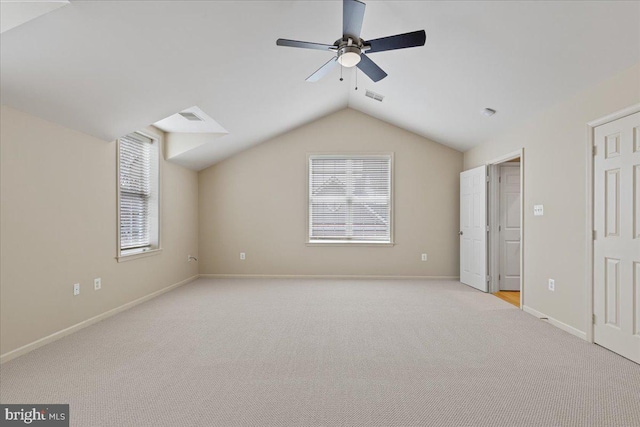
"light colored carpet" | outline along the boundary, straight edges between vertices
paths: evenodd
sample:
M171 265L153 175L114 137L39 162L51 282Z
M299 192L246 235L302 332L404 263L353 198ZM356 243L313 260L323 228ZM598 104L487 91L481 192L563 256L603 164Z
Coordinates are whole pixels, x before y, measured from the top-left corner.
M640 366L597 346L589 344L523 312L496 297L476 291L457 282L442 281L234 280L201 279L0 366L0 402L5 403L70 403L72 426L310 426L640 426Z

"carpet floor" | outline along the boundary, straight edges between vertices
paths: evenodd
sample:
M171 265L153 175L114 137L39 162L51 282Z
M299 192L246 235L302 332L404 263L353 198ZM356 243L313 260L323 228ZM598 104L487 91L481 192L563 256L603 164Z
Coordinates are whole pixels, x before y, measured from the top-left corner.
M455 281L381 280L224 280L200 279L2 365L0 369L0 402L5 403L70 403L71 426L583 426L640 426L640 366L607 350L574 337L489 294L481 293Z

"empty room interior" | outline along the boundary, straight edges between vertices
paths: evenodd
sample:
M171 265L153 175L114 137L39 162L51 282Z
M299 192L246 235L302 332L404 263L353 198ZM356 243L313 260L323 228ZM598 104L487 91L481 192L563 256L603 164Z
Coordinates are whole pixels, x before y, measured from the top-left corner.
M640 1L89 1L0 1L1 186L0 237L0 425L121 426L640 426Z

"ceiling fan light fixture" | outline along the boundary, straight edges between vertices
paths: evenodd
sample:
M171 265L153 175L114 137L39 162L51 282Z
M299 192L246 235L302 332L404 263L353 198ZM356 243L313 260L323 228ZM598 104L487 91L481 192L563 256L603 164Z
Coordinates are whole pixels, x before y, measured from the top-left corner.
M351 46L347 46L339 50L338 55L338 62L344 67L350 68L355 66L359 63L361 59L360 54L361 50L357 47Z

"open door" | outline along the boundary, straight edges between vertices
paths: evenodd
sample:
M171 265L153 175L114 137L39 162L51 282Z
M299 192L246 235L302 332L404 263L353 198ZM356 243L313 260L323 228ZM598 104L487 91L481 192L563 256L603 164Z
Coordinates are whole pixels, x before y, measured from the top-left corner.
M486 166L481 166L474 169L462 172L460 178L460 281L481 291L488 292L487 268L487 177Z

